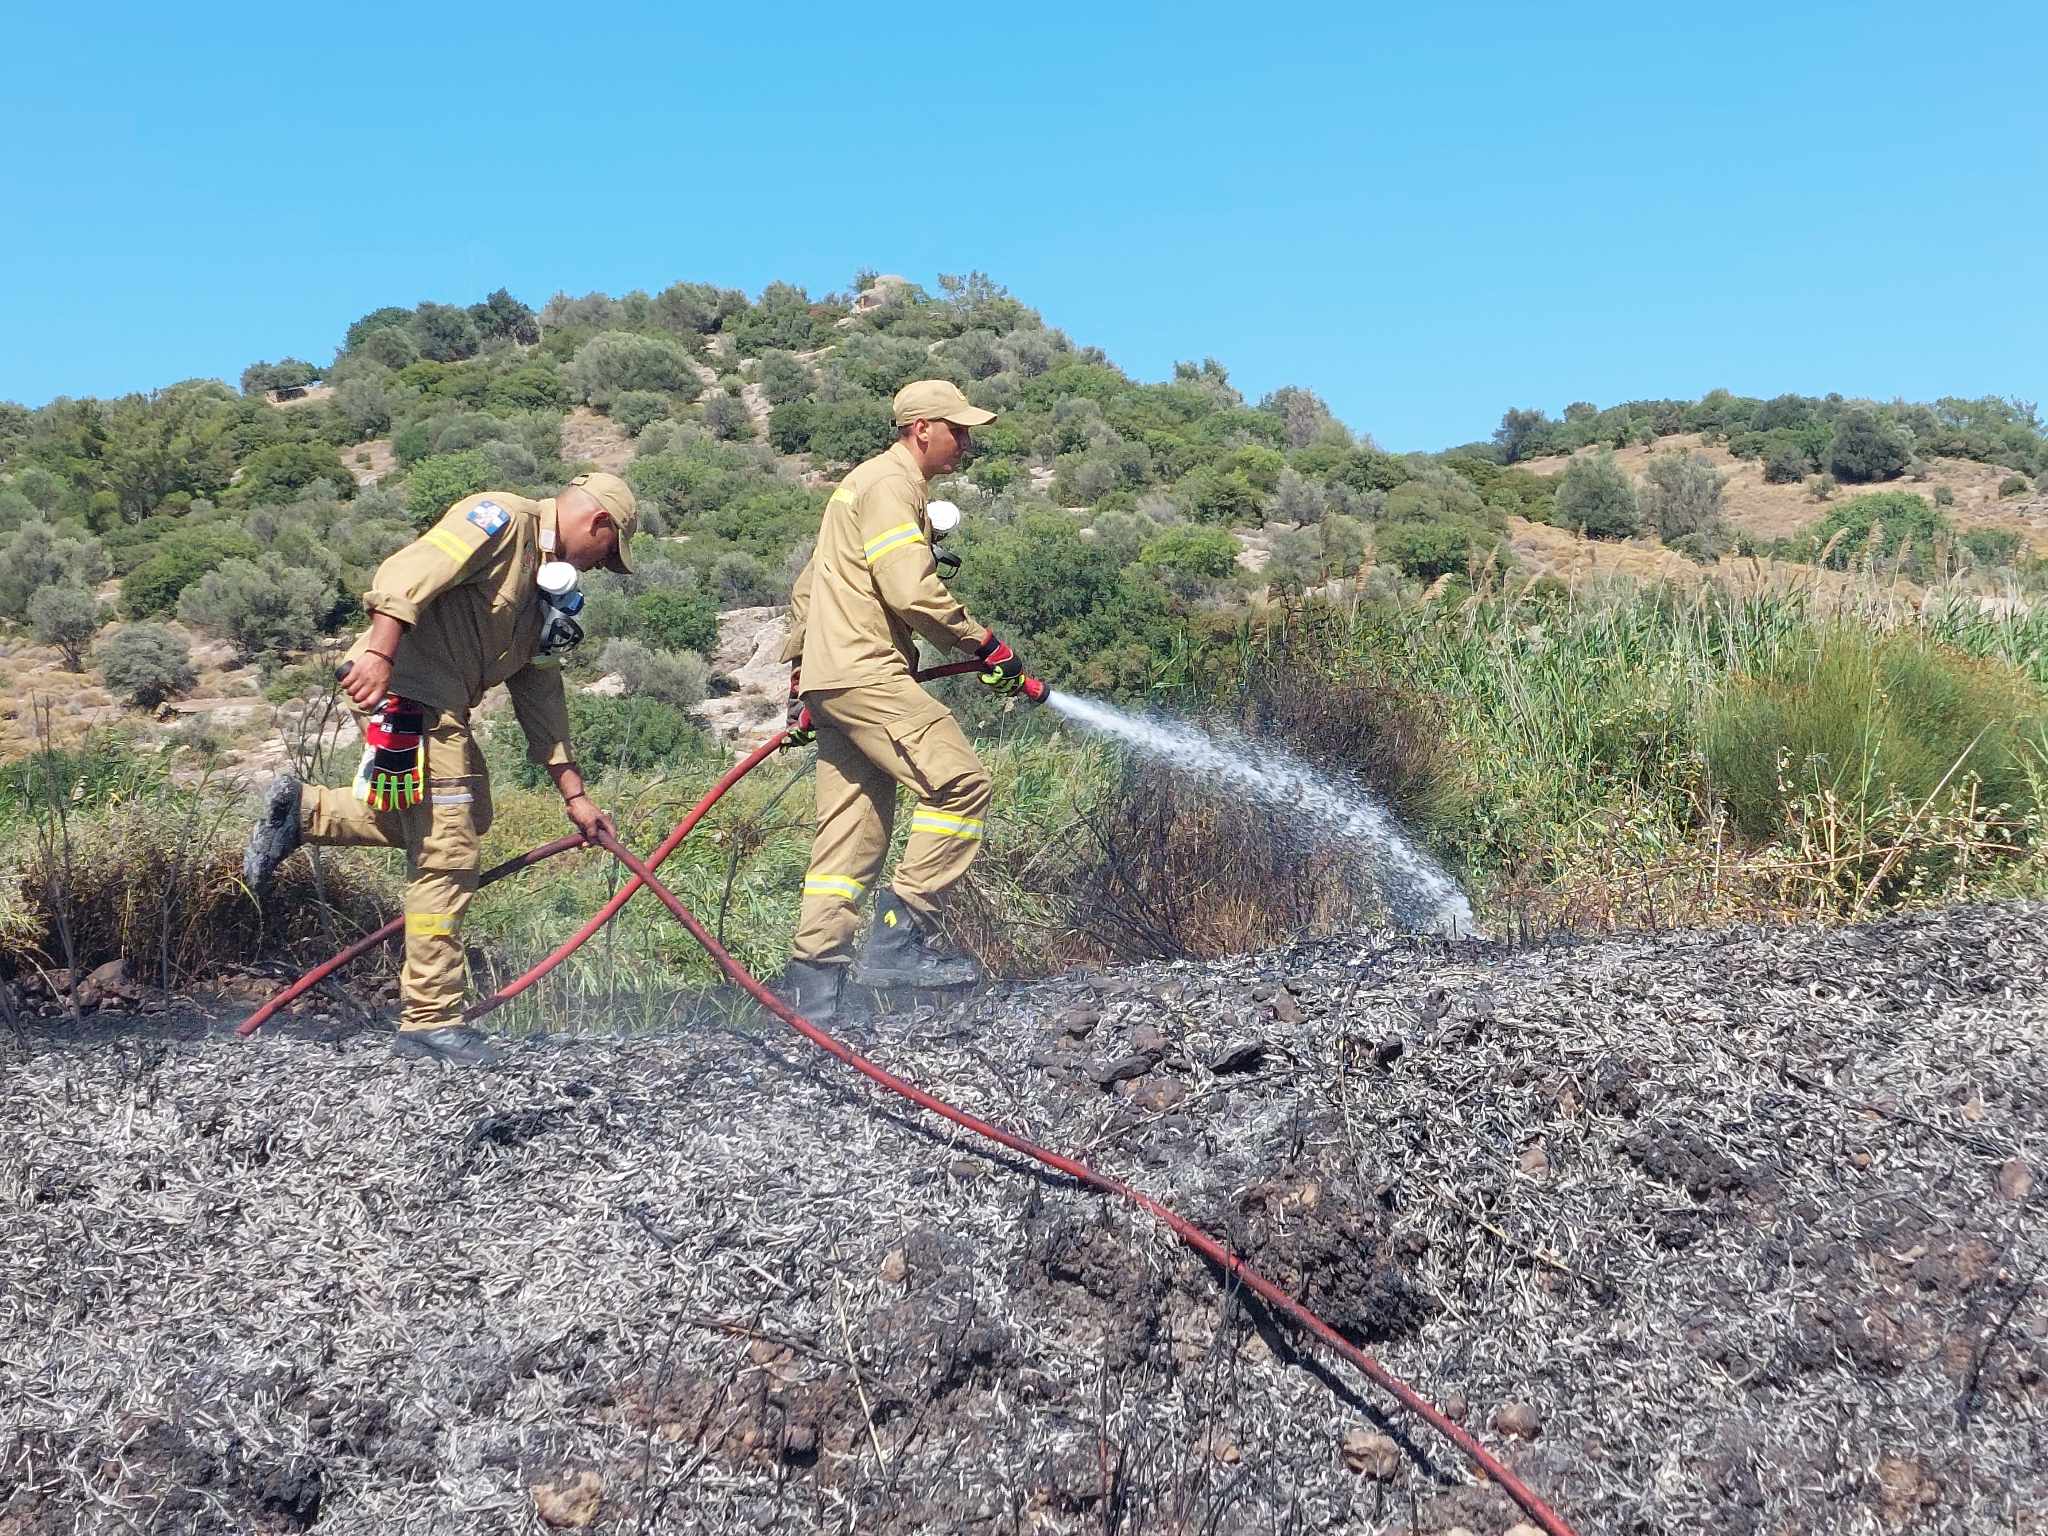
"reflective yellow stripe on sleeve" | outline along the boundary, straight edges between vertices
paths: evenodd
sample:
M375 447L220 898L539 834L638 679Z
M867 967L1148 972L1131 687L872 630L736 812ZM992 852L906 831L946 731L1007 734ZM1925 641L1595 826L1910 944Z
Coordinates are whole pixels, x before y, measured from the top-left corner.
M850 903L858 901L864 887L862 882L846 876L825 874L807 874L802 891L805 896L838 897Z
M867 542L864 547L867 563L872 566L889 553L912 544L926 542L918 523L906 522L889 529Z
M455 915L448 913L420 912L406 914L405 925L407 934L436 937L451 936L455 933Z
M448 556L459 566L464 565L474 552L473 548L447 530L439 527L430 529L421 536L422 540Z
M978 839L983 836L984 822L980 819L958 816L927 809L919 809L913 813L911 828L912 832L926 832L942 836Z

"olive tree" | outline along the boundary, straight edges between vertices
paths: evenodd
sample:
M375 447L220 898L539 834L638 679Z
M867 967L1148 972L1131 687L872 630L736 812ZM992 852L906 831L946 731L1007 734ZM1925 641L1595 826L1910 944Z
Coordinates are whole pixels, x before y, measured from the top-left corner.
M1682 539L1695 539L1717 547L1727 542L1721 495L1725 480L1705 458L1687 452L1655 455L1645 468L1645 483L1637 499L1642 514L1666 545L1675 545Z
M109 566L106 551L96 538L61 533L47 522L39 519L23 523L0 549L0 616L18 621L27 618L30 601L43 589L66 585L89 590L107 577Z
M56 647L64 657L66 668L73 672L82 671L84 655L105 619L105 612L91 594L76 586L60 585L39 589L27 604L27 619L38 642Z
M338 590L329 575L266 553L260 560L230 559L185 590L179 598L178 617L195 629L226 639L244 661L269 653L308 649L316 642L337 607Z
M189 689L198 681L187 642L162 624L129 624L101 643L94 656L108 688L138 707L154 708L172 695Z
M1559 524L1595 539L1628 537L1639 531L1641 520L1636 493L1630 479L1609 451L1576 456L1563 474L1556 497L1556 516Z

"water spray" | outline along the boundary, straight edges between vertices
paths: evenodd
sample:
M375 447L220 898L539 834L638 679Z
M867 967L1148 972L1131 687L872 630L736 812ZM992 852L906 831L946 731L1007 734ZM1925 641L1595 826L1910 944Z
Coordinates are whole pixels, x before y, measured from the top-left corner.
M1241 792L1282 815L1319 843L1349 847L1397 925L1407 930L1456 938L1475 936L1477 929L1469 901L1462 889L1410 835L1390 808L1361 785L1342 783L1278 744L1220 737L1182 721L1129 713L1084 696L1047 690L1043 700L1064 717L1091 730L1118 738L1148 755Z

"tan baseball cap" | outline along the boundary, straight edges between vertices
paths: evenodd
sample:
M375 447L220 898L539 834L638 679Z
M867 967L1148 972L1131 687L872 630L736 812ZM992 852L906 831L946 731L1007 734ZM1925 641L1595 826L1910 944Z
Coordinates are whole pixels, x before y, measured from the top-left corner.
M606 568L621 574L630 574L631 568L628 558L628 546L637 528L637 503L630 486L618 476L602 471L578 475L568 483L589 493L611 517L618 530L616 556L606 563Z
M904 386L893 398L895 425L904 426L919 420L944 420L958 425L970 427L985 425L995 420L995 413L974 406L957 386L948 381L934 379L916 381Z

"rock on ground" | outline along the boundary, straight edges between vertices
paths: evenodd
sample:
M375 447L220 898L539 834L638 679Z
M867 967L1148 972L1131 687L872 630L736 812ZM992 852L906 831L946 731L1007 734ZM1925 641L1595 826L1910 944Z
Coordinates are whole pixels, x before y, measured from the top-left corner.
M738 751L750 751L785 723L788 688L788 664L780 658L788 630L788 609L780 605L731 609L719 615L719 639L710 660L715 693L694 711L697 718L718 740Z
M1424 1428L1241 1295L1140 1214L994 1152L872 1088L774 1023L713 1001L683 1036L525 1040L499 1073L446 1072L394 1059L375 1036L280 1033L244 1044L194 1013L173 1028L26 1022L0 1050L0 1531L935 1531L1504 1532L1523 1517ZM1233 961L1073 976L876 1019L876 1058L974 1112L1084 1155L1210 1228L1481 1436L1584 1532L2020 1531L2048 1502L2048 1333L2040 1195L2002 1170L2048 1167L2048 911L1995 905L1852 928L1660 936L1541 950L1356 936ZM1152 1112L1102 1069L1133 1054L1185 1092Z

